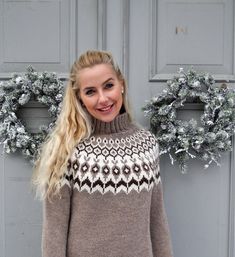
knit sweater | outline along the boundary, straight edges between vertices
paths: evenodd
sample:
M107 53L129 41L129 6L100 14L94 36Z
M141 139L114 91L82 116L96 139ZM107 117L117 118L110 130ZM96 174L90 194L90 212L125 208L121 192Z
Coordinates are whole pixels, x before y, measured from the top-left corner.
M45 200L43 206L43 220L42 253L43 257L173 257L168 225L163 200L162 185L159 170L159 151L156 139L150 132L138 127L129 121L128 115L124 113L116 117L113 121L106 123L98 120L94 121L95 130L91 137L80 142L75 148L68 163L68 167L62 180L62 185L60 196L56 196L51 200Z

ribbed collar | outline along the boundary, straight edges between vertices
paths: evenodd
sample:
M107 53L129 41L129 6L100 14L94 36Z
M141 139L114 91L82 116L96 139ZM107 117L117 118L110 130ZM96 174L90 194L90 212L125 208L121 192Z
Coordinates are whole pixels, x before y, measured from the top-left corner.
M94 134L105 134L118 133L128 129L130 126L131 122L129 118L129 116L126 112L124 113L119 115L115 117L115 119L110 122L105 122L100 120L94 119L93 122Z

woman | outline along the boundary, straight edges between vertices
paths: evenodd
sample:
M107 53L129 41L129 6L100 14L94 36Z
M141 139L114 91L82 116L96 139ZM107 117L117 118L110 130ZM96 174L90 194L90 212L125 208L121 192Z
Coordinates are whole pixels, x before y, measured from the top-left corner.
M62 111L59 117L55 128L44 145L39 159L37 163L33 180L43 200L43 226L42 247L43 257L172 257L172 252L168 226L163 204L162 187L159 170L159 158L158 145L154 136L149 132L136 126L131 120L127 99L127 87L123 76L119 68L114 62L110 53L103 51L87 51L76 61L72 67L63 103Z

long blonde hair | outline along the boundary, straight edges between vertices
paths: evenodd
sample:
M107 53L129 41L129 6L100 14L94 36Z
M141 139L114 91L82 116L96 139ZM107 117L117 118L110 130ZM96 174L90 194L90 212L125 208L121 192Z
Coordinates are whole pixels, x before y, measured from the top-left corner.
M76 60L71 69L70 75L62 105L62 109L55 126L53 130L48 136L40 151L40 155L35 165L34 173L31 181L36 188L36 193L41 199L59 193L61 186L61 180L67 168L67 164L74 148L81 140L90 136L92 132L92 124L90 115L82 105L79 99L79 71L85 68L90 68L99 64L110 64L116 74L118 79L122 82L124 88L123 101L123 106L131 119L130 111L127 98L127 89L126 82L118 66L114 61L110 52L102 51L90 50L81 55L78 60Z

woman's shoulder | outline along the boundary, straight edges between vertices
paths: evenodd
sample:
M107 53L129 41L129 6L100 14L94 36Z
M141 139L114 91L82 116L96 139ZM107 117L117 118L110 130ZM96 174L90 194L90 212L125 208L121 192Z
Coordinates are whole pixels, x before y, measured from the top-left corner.
M135 124L133 125L135 129L134 130L135 132L133 133L134 137L140 139L143 143L148 145L149 149L151 149L158 154L159 154L159 146L158 139L149 128L147 128L137 123L133 123Z
M142 134L150 138L156 142L157 144L158 140L157 138L156 135L153 134L149 128L145 127L144 126L139 124L140 123L134 123L133 126L134 126L136 131L138 131Z
M78 143L75 147L75 152L77 153L82 151L98 153L100 149L107 148L115 147L115 148L119 147L126 148L124 147L139 146L145 148L143 149L153 150L158 147L158 142L156 137L149 129L142 126L135 122L131 122L127 129L121 131L121 132L110 134L101 134L92 135Z

